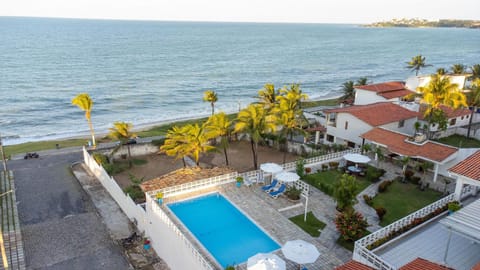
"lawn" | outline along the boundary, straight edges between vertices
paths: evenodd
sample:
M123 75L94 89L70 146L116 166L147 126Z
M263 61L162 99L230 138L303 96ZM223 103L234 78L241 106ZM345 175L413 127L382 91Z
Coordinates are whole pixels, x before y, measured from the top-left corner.
M334 185L337 180L342 174L342 173L336 170L329 170L325 171L307 175L303 178L306 182L314 186L318 189L331 196L333 195ZM364 178L366 177L357 177L358 185L359 183L359 188L357 194L359 193L372 183Z
M320 236L320 231L318 230L322 230L325 228L326 224L316 218L311 211L307 213L307 218L305 223L304 220L304 214L299 215L289 218L289 220L290 220L309 234L314 237L316 237Z
M421 191L418 186L410 183L401 183L398 181L394 181L387 189L387 191L383 193L378 193L373 199L373 207L384 207L387 211L383 219L380 223L381 226L385 226L408 215L409 214L426 206L436 201L442 197L442 193L427 188L425 191Z
M334 106L339 104L339 100L335 98L333 99L322 100L314 101L308 101L302 102L302 106L303 108L307 108L321 106Z
M468 138L464 136L456 134L450 136L438 139L437 141L441 143L461 148L480 148L480 141L476 139L472 138Z
M89 139L90 138L85 138L81 139L73 139L57 140L47 141L31 142L14 145L4 146L6 157L10 157L17 154L29 152L34 152L49 149L55 149L58 143L61 148L68 147L79 146L86 145Z

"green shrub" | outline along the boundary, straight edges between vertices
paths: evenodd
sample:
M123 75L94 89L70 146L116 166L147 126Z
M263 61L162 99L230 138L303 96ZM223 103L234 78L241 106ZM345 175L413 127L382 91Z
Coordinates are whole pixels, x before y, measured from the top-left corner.
M385 170L380 170L372 166L368 166L367 168L366 175L367 180L372 181L370 182L375 182L379 181L380 177L384 175L385 174Z
M385 181L381 183L380 184L378 187L378 191L379 193L383 193L383 192L387 191L387 187L392 184L392 181Z
M92 155L94 159L97 163L99 165L104 166L104 165L109 163L108 157L106 155L99 153L93 153L93 155Z
M359 186L355 177L347 174L343 174L335 183L333 193L333 197L337 204L337 209L343 210L348 208L354 205L356 201L356 196Z
M461 207L460 203L457 201L452 201L454 202L449 202L448 205L448 210L452 212L458 211Z
M409 181L413 184L418 185L420 184L421 178L421 177L416 176L412 176Z
M327 164L323 164L321 165L322 171L326 171L328 169L328 165Z
M351 210L339 213L338 213L335 219L336 228L340 232L341 236L344 240L356 241L365 235L368 224L365 218L361 214Z
M157 146L162 146L164 144L165 140L165 138L161 138L161 139L152 140L151 143L152 145Z
M145 195L143 191L141 189L139 185L133 184L124 189L124 192L130 196L134 201L138 203L146 201L145 200Z
M385 214L386 214L387 210L383 207L376 207L375 210L378 216L380 221L382 221Z
M298 200L300 199L300 195L302 191L301 190L296 188L295 186L291 186L290 188L289 186L285 192L285 194L289 199L294 200Z
M299 159L298 161L297 159L296 166L296 173L300 176L301 180L305 175L305 169L304 164L305 166L305 160L303 159Z
M329 162L329 167L334 170L336 170L338 168L339 164L339 162Z
M372 206L373 204L373 197L369 196L365 194L364 193L363 198L364 200L367 205Z

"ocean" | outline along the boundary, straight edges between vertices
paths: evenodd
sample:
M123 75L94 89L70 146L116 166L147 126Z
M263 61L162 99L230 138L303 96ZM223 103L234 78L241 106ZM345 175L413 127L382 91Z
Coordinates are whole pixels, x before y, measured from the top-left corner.
M274 83L277 88L298 82L311 99L339 96L341 84L347 80L354 80L364 76L374 83L392 80L403 80L415 74L405 68L407 60L421 53L432 66L424 69L421 73L429 73L440 67L447 68L458 62L469 66L480 63L480 29L430 28L366 28L358 25L324 24L213 23L59 19L0 17L0 133L4 138L5 145L83 135L88 135L88 127L83 112L71 104L71 99L79 93L88 92L94 101L92 119L96 132L106 132L114 121L132 122L135 128L155 123L209 115L210 105L202 101L203 92L210 88L218 93L217 111L234 112L251 102L265 83Z

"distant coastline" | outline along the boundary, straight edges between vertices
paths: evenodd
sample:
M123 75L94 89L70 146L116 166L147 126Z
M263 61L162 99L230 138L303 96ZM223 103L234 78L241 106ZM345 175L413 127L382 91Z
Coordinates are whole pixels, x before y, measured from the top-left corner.
M465 28L480 29L480 21L476 20L462 20L446 19L435 21L430 21L423 19L408 19L405 18L401 19L393 19L388 21L376 22L369 24L363 26L368 27L373 27L377 28L386 27L399 27L414 28L431 27L454 28Z

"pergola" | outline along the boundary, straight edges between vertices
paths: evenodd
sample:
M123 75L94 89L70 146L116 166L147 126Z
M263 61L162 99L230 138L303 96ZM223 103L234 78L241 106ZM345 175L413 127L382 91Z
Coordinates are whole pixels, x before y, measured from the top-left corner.
M480 187L480 150L474 153L448 170L451 176L456 177L456 181L455 196L457 200L460 200L462 191L464 185L468 185L472 186L474 195Z

